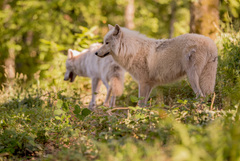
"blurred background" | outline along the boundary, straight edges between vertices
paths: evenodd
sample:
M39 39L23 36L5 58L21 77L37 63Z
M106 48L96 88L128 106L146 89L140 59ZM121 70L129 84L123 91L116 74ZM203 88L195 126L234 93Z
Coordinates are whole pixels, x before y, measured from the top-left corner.
M71 48L81 50L88 47L91 43L98 42L102 42L104 35L108 32L107 24L124 26L131 29L136 30L150 37L158 39L175 37L182 34L191 32L198 33L208 36L215 40L222 33L229 33L238 32L240 24L240 0L184 0L180 1L174 0L86 0L48 0L44 1L32 0L0 0L0 7L0 82L1 88L13 79L20 75L20 72L26 83L36 79L45 80L46 86L56 85L56 79L61 79L65 71L66 49Z

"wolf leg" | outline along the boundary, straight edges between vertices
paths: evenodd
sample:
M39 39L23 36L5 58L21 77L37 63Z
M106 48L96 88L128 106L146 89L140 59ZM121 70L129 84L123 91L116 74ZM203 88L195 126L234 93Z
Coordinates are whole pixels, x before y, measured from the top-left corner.
M95 102L95 101L97 97L97 92L99 91L101 84L101 82L99 78L93 78L92 81L92 97L91 101L89 105L89 109L94 109L96 105Z
M139 93L138 91L139 98L143 98L141 97L145 98L138 101L138 106L142 107L147 106L147 102L152 89L152 86L146 83L139 83Z
M187 73L188 79L190 83L192 88L197 96L197 97L199 96L203 97L204 96L201 90L199 83L199 77L197 73L197 71L196 71L194 66L190 67L187 71Z
M186 58L187 58L186 69L187 76L192 88L196 95L196 97L200 97L199 96L203 97L205 96L200 86L200 76L202 72L205 65L206 59L206 54L199 50L195 47L193 47L189 52Z
M205 96L209 94L214 93L215 82L216 78L217 68L217 60L216 60L212 62L208 62L204 68L203 71L200 76L200 81L199 83L202 91Z
M116 97L117 96L112 96L111 98L110 107L115 107Z
M109 106L110 98L112 90L112 89L106 81L103 81L103 83L107 89L107 94L104 104L104 106Z
M122 95L124 87L123 82L123 78L122 80L121 76L112 76L114 77L110 78L110 88L112 89L111 94L112 95L110 103L110 107L115 107L116 97Z

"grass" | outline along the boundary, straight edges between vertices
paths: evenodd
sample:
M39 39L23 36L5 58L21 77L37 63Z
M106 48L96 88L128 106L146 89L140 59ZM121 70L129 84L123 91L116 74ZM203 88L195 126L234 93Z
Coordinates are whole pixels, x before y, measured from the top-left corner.
M101 93L98 101L99 107L93 112L87 109L88 104L91 94L89 79L80 78L74 83L63 82L62 78L51 78L43 80L39 80L39 73L35 75L35 79L28 85L25 84L26 77L22 75L17 75L16 79L7 82L8 86L0 91L0 160L110 160L164 160L190 161L206 160L211 161L232 160L230 161L240 160L240 155L239 102L240 98L239 89L239 48L240 44L238 34L222 36L218 44L220 50L219 55L219 62L215 98L211 97L204 99L196 99L188 83L184 80L174 84L155 88L151 95L150 102L151 106L144 108L136 107L137 95L137 84L133 82L130 76L126 76L125 86L125 90L123 95L117 99L118 108L108 108L101 105L105 95L105 91ZM49 87L47 82L53 82Z

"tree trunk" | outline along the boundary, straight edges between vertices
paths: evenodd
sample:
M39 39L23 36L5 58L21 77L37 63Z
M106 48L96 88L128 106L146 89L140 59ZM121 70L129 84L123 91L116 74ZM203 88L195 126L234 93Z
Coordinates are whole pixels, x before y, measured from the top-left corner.
M4 60L5 72L6 79L9 80L10 86L14 77L15 79L15 49L11 48L9 48L8 51L8 57ZM3 2L2 9L4 10L11 7L10 6L8 3L8 0L4 0ZM10 42L13 43L14 43L15 39L14 41L14 38L11 38Z
M14 78L15 78L15 50L11 48L8 50L9 54L7 59L5 59L4 63L5 67L5 71L7 79L10 81Z
M169 38L173 38L174 34L174 24L175 20L176 6L176 1L174 0L172 0L171 5L171 10L170 21L170 25Z
M134 5L134 0L127 0L128 3L125 9L125 26L130 29L134 29L135 26L134 21L134 14L135 10Z
M7 4L7 0L3 0L1 8L4 10L5 9L6 9Z
M190 32L193 33L198 33L209 37L213 39L215 39L218 31L217 29L219 24L219 0L196 0L191 3L190 8L191 19L190 20Z

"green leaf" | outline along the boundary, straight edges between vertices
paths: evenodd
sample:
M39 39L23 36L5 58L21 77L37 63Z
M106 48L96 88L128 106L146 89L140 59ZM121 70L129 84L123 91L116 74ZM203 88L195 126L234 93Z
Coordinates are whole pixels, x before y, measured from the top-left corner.
M131 110L136 111L136 107L129 106L128 108Z
M60 109L58 109L54 111L54 115L60 115L64 113L64 111Z
M83 120L84 118L84 116L79 114L76 114L76 116L79 120Z
M55 116L56 121L57 120L61 120L62 119L58 116Z
M138 97L134 96L131 95L130 98L131 102L135 102L133 103L138 102Z
M102 105L103 106L98 106L97 108L104 110L108 110L109 108Z
M89 115L90 113L91 115L91 111L89 109L85 108L82 110L82 115L85 117Z
M136 114L135 113L135 117L137 120L145 118L145 115L140 113Z
M67 103L65 101L63 104L63 110L68 111L69 111L69 108Z
M145 97L141 97L139 98L137 99L139 100L144 100Z
M56 104L57 108L60 109L62 107L63 101L59 99L58 100Z
M77 105L75 105L73 113L75 114L79 114L81 110L79 106Z

